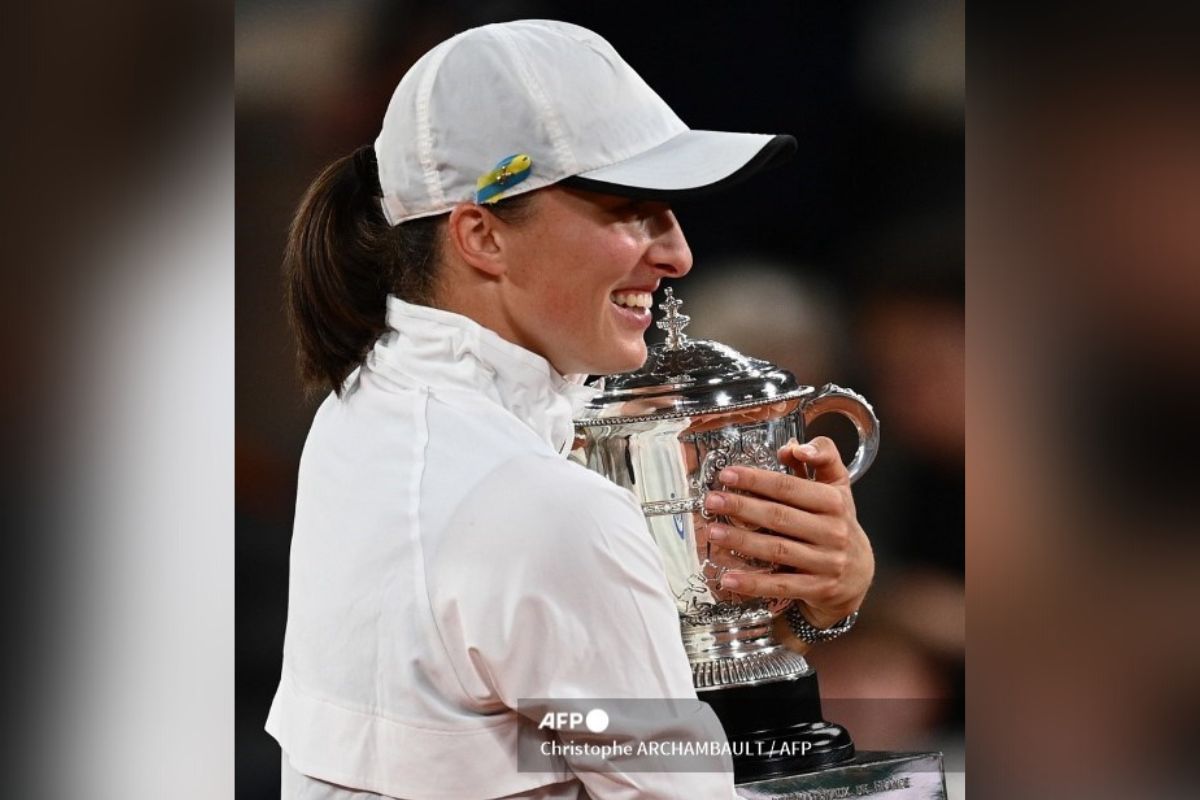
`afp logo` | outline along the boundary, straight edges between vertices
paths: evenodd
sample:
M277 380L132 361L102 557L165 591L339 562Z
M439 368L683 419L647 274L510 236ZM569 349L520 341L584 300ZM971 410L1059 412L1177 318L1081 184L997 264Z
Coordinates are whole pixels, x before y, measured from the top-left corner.
M538 725L539 730L549 729L558 731L565 730L576 730L581 726L585 726L591 733L603 733L608 727L610 722L608 714L602 709L594 708L585 714L580 712L547 712L542 718Z

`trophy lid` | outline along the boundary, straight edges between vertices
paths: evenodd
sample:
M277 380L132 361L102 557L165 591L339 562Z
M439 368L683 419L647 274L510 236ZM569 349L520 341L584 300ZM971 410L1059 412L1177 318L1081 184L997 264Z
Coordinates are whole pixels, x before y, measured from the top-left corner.
M772 403L804 396L814 391L811 386L800 386L790 372L765 361L744 355L727 345L709 340L691 339L683 333L691 318L678 312L682 303L667 287L665 300L659 306L665 314L655 325L667 332L665 341L651 346L645 363L639 370L607 377L603 391L586 406L574 422L578 427L697 415Z

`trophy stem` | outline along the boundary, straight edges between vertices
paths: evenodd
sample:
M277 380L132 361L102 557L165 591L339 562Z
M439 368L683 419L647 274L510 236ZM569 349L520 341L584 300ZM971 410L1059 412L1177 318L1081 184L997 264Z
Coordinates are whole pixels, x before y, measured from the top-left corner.
M693 660L691 664L694 686L698 692L721 690L725 688L796 679L812 672L806 660L781 645L776 644L758 651L737 656L722 657L699 661Z

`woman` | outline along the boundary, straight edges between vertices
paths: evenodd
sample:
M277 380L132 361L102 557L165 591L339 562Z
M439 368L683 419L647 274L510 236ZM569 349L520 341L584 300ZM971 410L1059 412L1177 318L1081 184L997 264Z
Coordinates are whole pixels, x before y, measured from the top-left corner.
M285 798L420 797L733 796L730 773L604 773L567 758L536 774L517 769L518 701L528 698L682 698L695 696L662 566L632 495L563 457L572 442L572 411L589 395L582 376L633 370L645 360L650 297L662 280L685 276L693 259L668 202L725 185L791 155L792 138L689 130L601 37L571 24L524 21L472 29L437 46L414 65L396 89L376 144L330 165L313 183L293 223L286 259L289 304L306 381L332 391L315 416L300 465L283 674L267 726L282 746ZM795 575L725 579L737 592L799 597L811 624L824 629L858 609L874 571L868 543L855 519L844 468L831 442L819 440L781 455L815 468L816 482L739 468L736 483L756 496L728 496L723 514L787 534L779 537L732 526L725 533L730 547L797 567ZM695 733L720 736L713 719L695 719Z

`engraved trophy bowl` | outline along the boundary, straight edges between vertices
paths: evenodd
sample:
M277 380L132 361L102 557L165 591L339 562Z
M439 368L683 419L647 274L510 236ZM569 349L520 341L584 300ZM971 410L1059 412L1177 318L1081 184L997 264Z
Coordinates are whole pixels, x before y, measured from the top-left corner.
M790 439L805 440L805 428L818 416L832 412L849 418L858 432L858 447L848 466L851 483L868 470L878 449L878 421L868 401L852 391L830 384L819 389L799 384L790 372L714 341L689 339L682 331L690 319L678 311L682 304L668 287L657 326L667 331L664 343L653 345L643 368L606 379L603 391L577 416L574 458L635 494L641 504L652 537L658 547L679 612L682 638L692 669L695 688L718 711L733 695L722 690L739 689L771 693L762 686L808 678L804 693L810 717L820 718L814 673L803 657L782 645L772 634L773 621L792 601L742 596L720 588L720 577L728 570L770 573L782 568L709 543L708 524L729 519L710 516L704 508L705 495L712 490L733 491L716 477L725 465L746 465L790 473L775 455Z

